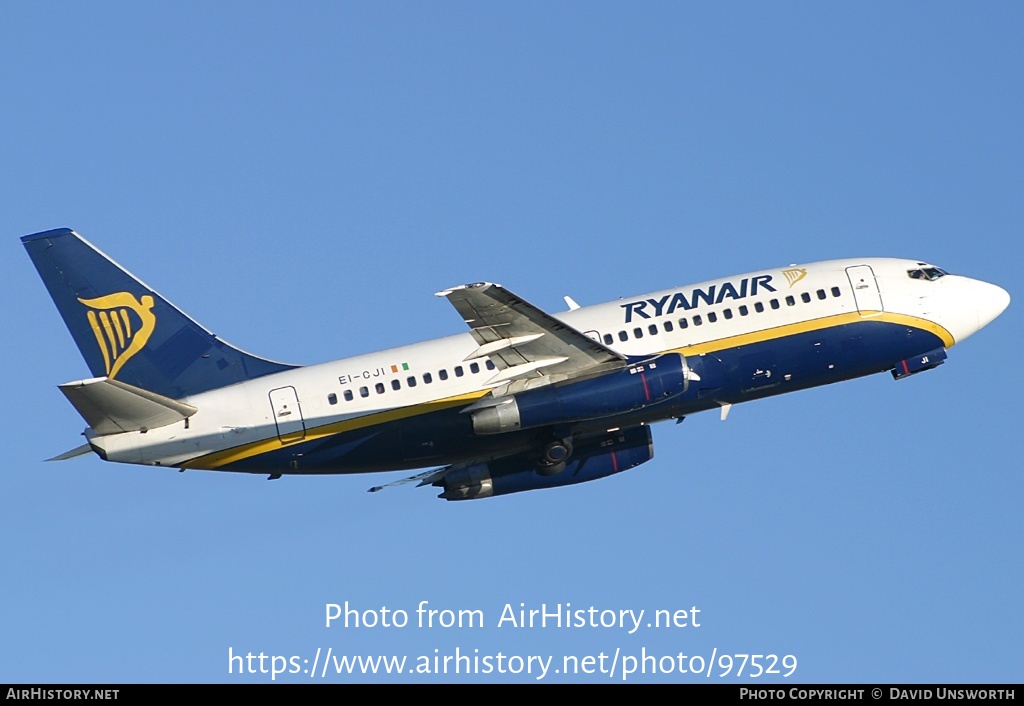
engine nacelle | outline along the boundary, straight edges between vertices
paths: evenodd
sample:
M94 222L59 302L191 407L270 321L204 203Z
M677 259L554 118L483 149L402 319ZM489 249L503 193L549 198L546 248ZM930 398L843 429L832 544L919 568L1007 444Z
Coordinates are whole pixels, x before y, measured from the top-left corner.
M642 426L607 433L590 439L577 441L575 453L560 473L546 476L538 473L531 458L522 455L475 465L451 471L433 485L445 488L439 497L449 500L476 499L531 490L563 486L599 479L634 467L653 458L653 445L649 427Z
M684 356L676 353L668 353L618 371L587 379L545 386L489 401L486 407L470 411L474 432L479 435L495 434L537 427L612 416L633 411L685 393L688 389L691 372Z

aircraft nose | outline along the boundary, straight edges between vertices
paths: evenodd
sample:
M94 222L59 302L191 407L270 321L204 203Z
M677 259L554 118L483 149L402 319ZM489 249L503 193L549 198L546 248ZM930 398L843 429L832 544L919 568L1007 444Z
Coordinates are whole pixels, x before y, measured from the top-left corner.
M954 341L958 343L969 337L990 323L1006 309L1010 300L1009 294L1002 288L986 282L961 276L949 276L950 286L934 301L942 313L941 319L945 327L952 335Z
M975 280L975 287L977 291L975 299L977 305L979 329L987 325L1001 314L1008 306L1010 302L1010 296L1007 291L995 285Z

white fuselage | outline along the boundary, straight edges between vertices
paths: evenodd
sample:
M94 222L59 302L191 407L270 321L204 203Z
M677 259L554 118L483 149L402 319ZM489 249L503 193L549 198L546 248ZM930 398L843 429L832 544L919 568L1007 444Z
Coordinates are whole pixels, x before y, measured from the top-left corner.
M881 322L932 334L946 349L966 338L998 316L1010 299L1004 290L984 282L948 274L932 281L907 274L927 265L897 258L829 261L756 272L558 313L557 319L626 356L639 359L674 350L686 356L717 353L809 332L824 332L859 323ZM328 438L355 429L416 417L425 410L460 409L488 393L496 373L486 357L466 360L480 345L467 333L268 375L182 399L199 410L187 420L156 429L90 438L108 460L162 466L217 469L243 462L288 446ZM779 359L776 375L788 376L786 359ZM336 472L359 471L340 464ZM401 466L416 467L414 460Z

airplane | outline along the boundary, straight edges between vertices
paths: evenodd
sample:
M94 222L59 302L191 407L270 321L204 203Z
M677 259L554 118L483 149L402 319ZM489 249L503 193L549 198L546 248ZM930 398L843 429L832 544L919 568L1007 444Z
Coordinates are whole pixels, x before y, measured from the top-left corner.
M92 452L107 461L158 467L264 474L273 480L289 474L337 474L428 469L387 486L410 482L441 488L440 498L455 502L592 481L638 466L654 457L650 424L717 408L724 419L735 404L887 371L897 380L935 368L946 360L948 350L996 319L1009 304L1010 295L998 286L951 273L923 261L890 258L843 259L770 269L583 307L567 296L568 311L550 315L496 283L464 284L440 291L469 326L469 332L316 365L294 366L246 353L208 331L69 228L26 235L21 239L93 376L58 386L86 422L86 444L50 460L63 460Z

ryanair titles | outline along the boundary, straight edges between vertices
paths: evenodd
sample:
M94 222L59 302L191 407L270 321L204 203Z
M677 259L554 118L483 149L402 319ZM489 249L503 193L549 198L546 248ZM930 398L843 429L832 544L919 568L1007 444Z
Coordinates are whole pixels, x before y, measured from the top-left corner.
M707 305L721 304L728 299L737 300L756 295L760 289L772 292L778 291L772 284L773 275L759 275L738 280L709 285L706 289L698 288L665 295L659 299L648 299L630 302L620 305L625 311L625 323L630 323L635 318L646 319L671 314L679 309L686 310L694 309L702 302Z

